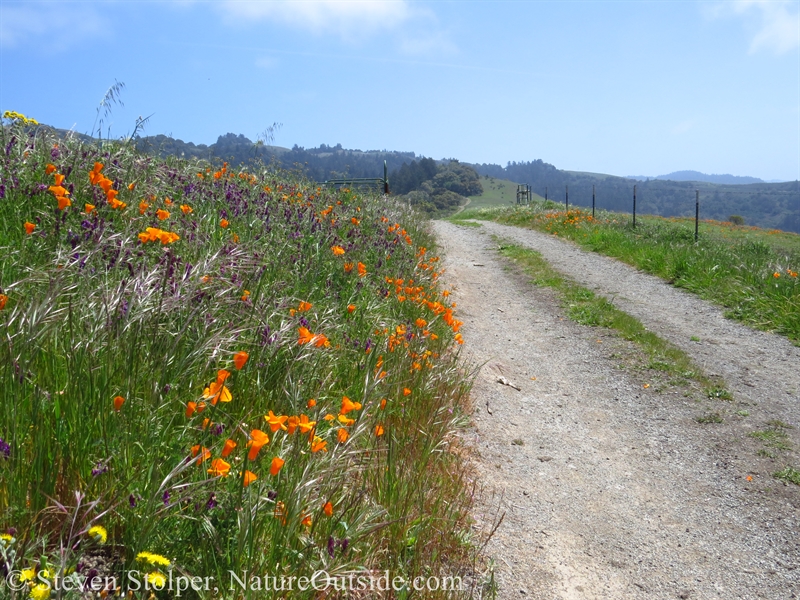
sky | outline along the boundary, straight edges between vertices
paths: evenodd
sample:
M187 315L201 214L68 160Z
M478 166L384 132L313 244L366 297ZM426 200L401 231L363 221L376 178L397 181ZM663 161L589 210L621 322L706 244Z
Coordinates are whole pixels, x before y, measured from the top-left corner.
M800 180L800 1L423 1L114 0L70 2L0 0L0 111L13 110L55 127L96 134L101 119L104 138L131 135L138 117L149 117L144 135L166 134L189 142L210 144L226 133L243 134L254 141L276 122L275 145L313 147L323 143L356 149L412 151L421 156L500 164L541 159L561 169L621 175L655 176L685 169L774 180ZM99 108L105 93L116 81L124 84L118 103Z

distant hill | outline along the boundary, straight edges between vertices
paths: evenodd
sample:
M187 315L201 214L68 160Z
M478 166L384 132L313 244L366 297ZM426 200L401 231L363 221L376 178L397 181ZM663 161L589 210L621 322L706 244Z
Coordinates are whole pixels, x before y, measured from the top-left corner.
M711 183L740 185L758 183L767 183L763 180L758 178L746 176L736 176L728 174L711 174L711 175L691 170L682 170L654 177L636 176L629 176L629 178L644 181L650 179L677 181L693 181Z
M645 181L603 174L559 170L550 164L537 160L528 162L509 162L505 168L495 164L473 165L479 174L531 185L533 192L559 202L564 202L568 185L570 205L591 207L593 186L596 194L596 206L607 210L628 212L632 210L633 185L637 185L637 211L664 216L694 216L695 190L700 190L701 218L726 221L732 215L742 216L746 224L800 233L800 182L733 184L729 183L721 184L694 180L684 181L656 178Z

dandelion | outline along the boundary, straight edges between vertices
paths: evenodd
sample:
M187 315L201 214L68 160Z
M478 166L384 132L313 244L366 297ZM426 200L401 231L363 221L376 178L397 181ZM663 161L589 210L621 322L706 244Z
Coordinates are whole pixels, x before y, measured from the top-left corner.
M245 351L238 351L234 356L234 365L237 370L241 370L245 365L249 358L249 354Z
M0 546L2 546L9 545L15 541L15 538L11 535L7 533L3 533L1 534L0 535Z
M113 403L115 411L120 411L122 406L125 402L125 398L121 396L117 395L113 400Z
M270 474L273 476L277 476L280 471L285 463L285 461L278 457L273 457L270 468Z
M136 559L143 562L153 565L168 567L171 565L171 561L164 556L146 551L144 551L137 554Z
M214 476L218 476L227 477L229 473L230 468L231 464L220 458L216 458L211 463L211 467L206 471L210 474Z
M31 568L27 568L20 571L18 580L22 583L29 581L33 581L36 575L35 569Z
M34 223L28 222L26 221L24 224L24 228L26 232L27 235L31 235L34 231L36 226Z
M88 531L88 535L100 544L104 544L107 540L107 532L105 528L99 525L91 527Z
M248 487L252 483L258 479L256 474L248 470L246 470L243 475L243 487Z
M30 590L30 598L33 600L45 600L49 598L51 594L51 588L49 584L45 583L39 583Z

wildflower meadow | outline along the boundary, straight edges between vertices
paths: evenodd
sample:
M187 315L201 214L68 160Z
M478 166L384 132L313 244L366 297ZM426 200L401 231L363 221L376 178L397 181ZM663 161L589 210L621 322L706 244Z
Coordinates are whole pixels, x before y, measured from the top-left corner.
M409 584L377 592L364 577L383 574L404 579L460 576L470 554L468 477L456 444L469 385L459 361L460 323L439 280L440 266L422 219L382 195L321 188L300 176L263 166L246 171L208 163L142 155L124 141L89 142L59 135L18 113L6 113L0 133L0 382L0 567L6 580L0 595L16 599L109 597L160 598L420 597ZM324 573L328 584L308 585L315 573ZM454 594L428 590L424 597Z

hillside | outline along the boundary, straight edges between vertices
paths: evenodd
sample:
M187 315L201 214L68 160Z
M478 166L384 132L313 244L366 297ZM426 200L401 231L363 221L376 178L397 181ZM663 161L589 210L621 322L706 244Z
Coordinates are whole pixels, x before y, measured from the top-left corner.
M691 181L677 181L654 179L642 182L610 175L560 170L540 160L530 162L510 163L505 167L492 164L473 165L480 174L517 183L526 183L531 185L535 193L556 201L564 201L568 185L570 205L591 206L594 185L597 207L615 211L632 211L633 185L637 186L637 212L666 216L693 216L695 208L695 189L700 191L701 219L728 220L731 215L741 215L748 225L800 232L800 182L737 184L719 184Z
M745 176L736 176L729 174L707 174L691 170L683 170L674 172L664 175L660 175L655 177L639 176L630 176L627 178L645 181L651 179L678 181L691 181L722 184L735 184L739 185L757 183L767 183L763 180L755 177Z

